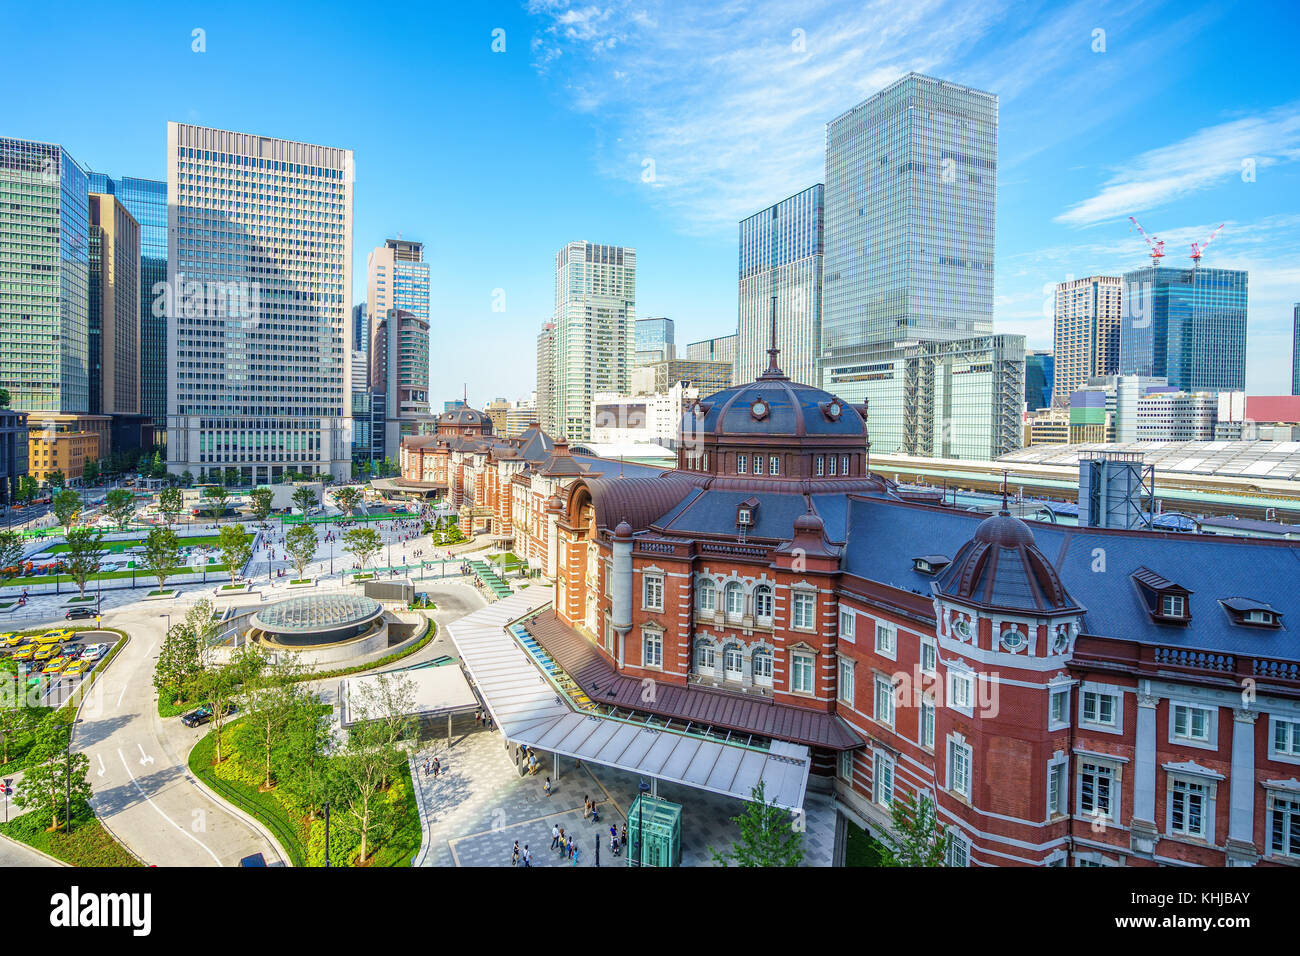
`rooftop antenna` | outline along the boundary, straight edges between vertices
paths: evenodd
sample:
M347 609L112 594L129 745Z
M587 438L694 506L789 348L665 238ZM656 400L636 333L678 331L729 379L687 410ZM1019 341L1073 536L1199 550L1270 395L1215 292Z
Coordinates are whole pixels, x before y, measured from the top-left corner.
M770 329L769 366L760 378L785 378L786 376L776 363L779 352L777 345L777 297L773 296L771 300Z
M1007 471L1003 469L1002 478L1002 486L1001 490L1002 494L1002 514L1009 514L1007 498Z

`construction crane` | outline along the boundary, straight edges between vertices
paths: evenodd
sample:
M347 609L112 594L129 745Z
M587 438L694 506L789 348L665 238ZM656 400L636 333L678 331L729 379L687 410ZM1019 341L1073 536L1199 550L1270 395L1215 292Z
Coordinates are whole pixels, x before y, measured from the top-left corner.
M1153 235L1148 235L1134 217L1130 216L1130 220L1142 236L1150 250L1150 256L1154 267L1159 267L1159 259L1165 255L1164 250L1165 241Z
M1203 243L1191 243L1192 252L1190 257L1193 261L1195 267L1199 262L1205 250L1225 226L1222 222L1210 235Z

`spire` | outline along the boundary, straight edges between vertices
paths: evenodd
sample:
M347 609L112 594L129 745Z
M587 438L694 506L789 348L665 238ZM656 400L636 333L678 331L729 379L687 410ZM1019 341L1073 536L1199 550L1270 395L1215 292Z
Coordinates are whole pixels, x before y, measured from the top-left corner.
M783 379L787 377L777 364L777 358L779 351L777 344L777 297L773 296L771 300L770 327L770 346L768 350L769 360L769 365L767 369L759 378L763 379Z
M1002 504L1001 513L1004 514L1009 515L1007 496L1007 471L1003 469L1002 478Z

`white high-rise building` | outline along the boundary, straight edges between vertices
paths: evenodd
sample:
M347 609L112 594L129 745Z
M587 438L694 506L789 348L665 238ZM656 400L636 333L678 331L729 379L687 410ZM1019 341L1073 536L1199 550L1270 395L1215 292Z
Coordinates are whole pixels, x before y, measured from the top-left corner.
M351 407L353 322L351 311L353 151L171 122L168 126L168 356L168 469L174 473L189 471L201 480L235 468L243 482L271 482L287 471L350 477L352 433Z
M635 296L636 254L633 248L576 241L569 243L556 254L554 334L551 404L556 437L563 437L572 443L591 439L591 401L596 393L627 393L635 351Z

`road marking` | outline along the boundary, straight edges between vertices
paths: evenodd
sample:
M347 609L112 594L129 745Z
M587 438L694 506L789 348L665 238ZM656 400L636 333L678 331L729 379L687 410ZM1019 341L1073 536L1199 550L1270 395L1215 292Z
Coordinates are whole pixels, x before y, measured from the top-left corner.
M186 830L169 817L144 791L133 774L121 750L118 749L119 756L128 775L143 799L176 829L199 845L204 851L208 853L219 867L224 866L214 852L190 832Z
M116 705L118 709L120 709L127 685L128 684L124 683Z

